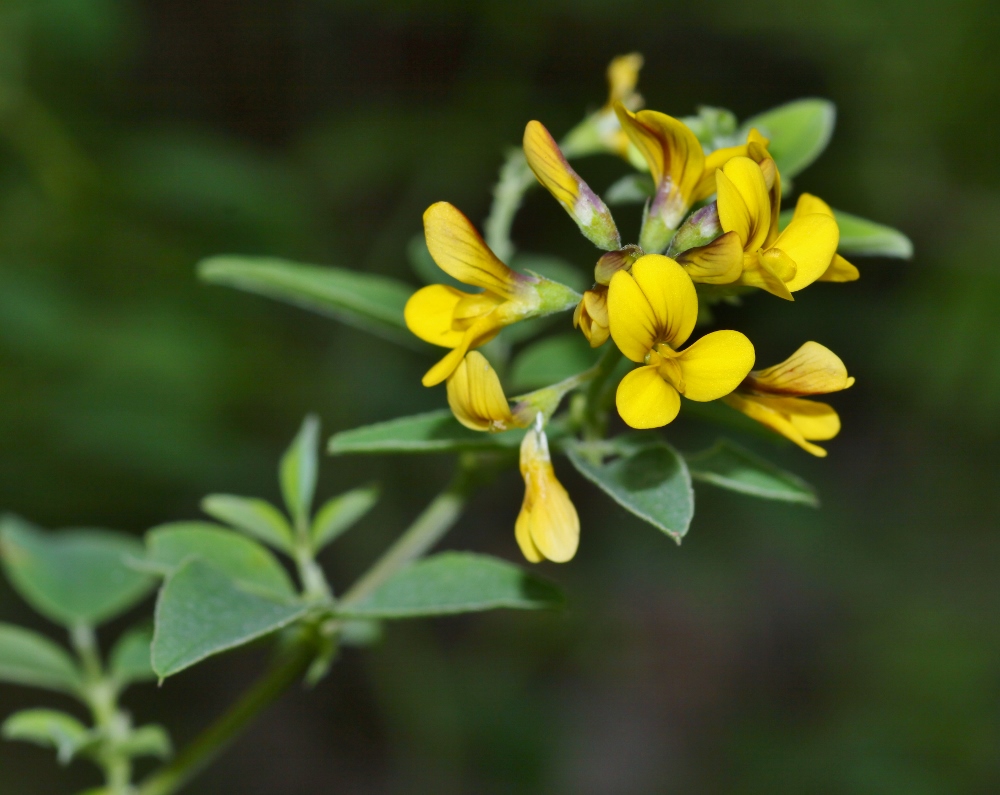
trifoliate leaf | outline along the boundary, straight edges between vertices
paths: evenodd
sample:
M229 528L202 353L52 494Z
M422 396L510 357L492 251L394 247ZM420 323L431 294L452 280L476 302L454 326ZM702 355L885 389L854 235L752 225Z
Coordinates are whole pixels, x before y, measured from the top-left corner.
M265 500L224 494L214 494L204 498L201 503L202 511L220 521L257 538L275 548L290 554L294 551L293 532L286 519L277 508Z

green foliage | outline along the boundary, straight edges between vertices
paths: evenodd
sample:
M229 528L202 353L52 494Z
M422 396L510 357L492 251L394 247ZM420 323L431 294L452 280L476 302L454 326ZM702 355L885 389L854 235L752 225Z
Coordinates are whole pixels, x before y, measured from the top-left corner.
M194 522L177 522L155 528L147 534L148 561L174 572L188 560L195 558L217 570L241 586L270 594L278 599L292 599L295 595L295 589L286 571L274 556L262 545L235 532L208 523Z
M847 256L877 256L893 258L910 259L914 253L912 243L906 235L890 227L836 209L834 213L840 230L840 238L837 252ZM779 226L783 229L791 220L794 211L789 209L782 212L779 219Z
M590 368L595 364L600 355L600 349L593 349L580 332L568 332L532 343L519 353L512 363L509 380L511 389L518 391L526 391L541 388L570 377Z
M655 194L655 186L650 175L645 173L634 173L625 175L612 184L605 193L604 198L607 204L611 206L630 204L642 204Z
M756 115L744 122L738 134L738 139L744 142L750 129L757 128L762 134L770 139L769 151L774 158L783 179L793 178L814 162L825 149L832 135L836 119L836 108L829 100L809 98L791 102Z
M597 461L592 456L595 450L590 450L583 444L569 449L569 458L580 473L596 484L624 508L661 530L679 543L688 530L694 511L694 496L689 472L684 460L674 449L655 434L631 434L614 440L610 461Z
M156 583L154 579L127 566L124 560L142 555L142 543L127 535L106 530L78 529L47 533L18 518L8 515L0 523L0 552L7 577L24 599L43 615L66 626L101 623L123 612L144 598Z
M59 646L47 638L27 629L0 622L0 681L72 693L78 693L82 683L80 672L70 656Z
M328 452L334 455L353 453L379 454L384 453L438 453L477 450L518 449L524 434L524 430L514 430L493 434L475 432L462 426L447 408L417 415L399 418L337 433L329 439Z
M109 658L109 674L119 687L132 683L152 680L156 678L151 665L151 646L153 635L152 625L144 624L128 630L120 637L112 649Z
M378 486L368 486L351 490L328 500L317 513L312 523L311 536L313 549L317 552L337 538L365 515L378 501L380 490Z
M201 504L202 510L210 516L256 538L281 551L292 553L294 549L293 531L282 513L270 503L262 499L222 494L214 494L204 498Z
M152 648L152 666L157 675L163 678L173 675L208 657L270 634L302 617L309 608L298 601L277 598L270 592L244 587L208 564L196 559L186 562L167 578L160 592L156 607L156 623Z
M0 729L0 733L6 739L28 742L45 747L54 748L57 752L57 758L61 764L68 764L75 756L93 743L95 739L94 734L76 718L63 712L49 709L30 709L15 713L8 718Z
M419 341L406 329L403 313L404 305L414 290L409 286L386 277L340 268L299 264L279 259L236 256L219 256L202 261L197 268L200 278L211 283L230 286L280 300L330 316L340 321L419 351L427 350L427 346Z
M169 734L161 725L151 724L134 729L126 739L118 744L116 750L129 758L144 757L154 757L160 759L166 759L173 755L173 749Z
M468 553L442 553L411 564L365 598L358 601L336 606L337 615L358 618L407 618L481 611L499 608L534 609L558 606L563 598L555 586L507 562L487 556Z
M317 416L310 415L305 418L298 434L282 458L279 469L279 479L285 503L288 510L297 526L307 526L314 496L318 467L318 450L320 431L320 424Z
M712 447L700 453L685 456L692 479L714 485L721 488L765 499L805 504L816 507L819 503L814 489L799 477L780 468L727 439L721 439Z

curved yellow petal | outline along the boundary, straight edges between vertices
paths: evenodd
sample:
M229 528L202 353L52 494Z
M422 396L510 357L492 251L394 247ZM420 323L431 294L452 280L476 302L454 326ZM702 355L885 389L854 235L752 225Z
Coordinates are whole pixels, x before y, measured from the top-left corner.
M793 219L775 241L773 246L789 256L797 265L795 277L786 283L788 290L794 292L802 289L817 280L830 266L839 241L839 229L833 217L820 213L811 213Z
M519 292L519 286L529 278L514 272L494 255L473 225L460 211L448 202L437 202L426 210L423 217L426 242L431 255L439 267L458 281L482 288L508 299L515 298Z
M616 395L616 403L619 414L626 423L633 428L644 429L660 427L670 423L678 414L680 407L680 397L676 389L664 381L658 372L656 366L645 366L636 369L627 374L619 384Z
M609 323L609 318L607 302L608 289L599 284L595 289L585 291L581 300L574 313L573 319L574 327L580 329L592 348L597 348L604 344L610 336Z
M729 160L721 170L716 172L718 193L718 209L721 226L726 231L738 231L747 251L755 251L762 246L768 235L772 217L771 201L764 176L759 165L748 157L734 157ZM734 193L742 199L742 203L736 201Z
M694 282L709 284L728 284L737 280L743 271L744 254L741 240L736 232L728 232L706 245L690 249L677 255L676 260L685 270Z
M816 457L826 457L827 451L815 444L811 444L793 424L786 415L759 402L759 398L733 393L721 399L727 404L793 442Z
M798 199L793 214L793 219L799 218L814 213L818 213L830 216L835 218L834 214L830 206L822 199L812 194L806 193L802 193Z
M621 126L648 164L655 184L660 187L668 177L674 189L678 191L688 206L692 203L695 190L704 172L705 156L701 144L693 132L681 121L666 114L655 111L645 110L633 113L619 103L614 106Z
M617 102L621 102L627 105L634 95L640 71L644 63L643 55L634 52L626 55L615 57L610 63L607 69L607 79L609 87L607 106L611 107Z
M532 429L525 436L520 449L520 470L525 480L525 496L520 513L515 524L515 535L526 558L531 562L535 553L555 562L565 562L573 558L578 548L580 527L578 514L567 492L555 476L544 432Z
M778 249L769 249L767 252L746 253L744 259L744 270L739 280L741 284L757 287L785 300L793 301L794 299L781 275L793 275L797 266L788 256Z
M453 348L461 343L464 332L453 327L454 313L458 304L470 295L447 285L430 285L419 290L410 297L404 308L404 319L410 331L421 339L435 345Z
M466 330L457 346L425 373L422 379L422 384L427 387L434 386L444 381L452 374L462 361L469 349L484 344L494 337L501 330L502 326L496 323L492 315L476 321Z
M513 416L497 375L485 357L477 351L470 351L447 380L447 398L454 415L459 422L472 430L493 432L506 430L514 424Z
M639 258L632 266L632 276L646 298L654 316L655 342L664 342L675 348L684 343L693 331L697 319L698 309L697 293L691 278L675 260L660 254L650 254Z
M612 278L608 291L607 307L610 332L617 346L626 357L635 362L642 362L655 344L658 330L656 323L656 318L648 300L630 273L620 270Z
M694 190L692 197L692 203L704 201L717 191L716 172L724 166L731 158L739 156L747 156L748 148L746 144L717 149L705 156L703 173Z
M742 333L730 330L719 330L703 336L679 354L676 360L680 368L683 379L682 393L689 399L702 402L714 400L733 392L750 372L755 360L755 351L749 339Z
M804 439L822 441L832 439L839 433L841 426L839 416L832 406L822 402L793 397L747 396L751 400L771 411L781 414L796 430Z
M757 371L751 372L747 380L747 386L755 391L787 396L819 395L843 390L853 385L855 379L849 376L843 361L829 349L815 341L807 341L786 360L776 365Z
M860 274L859 269L839 254L835 254L830 264L817 281L822 281L838 283L844 283L854 281L860 278Z

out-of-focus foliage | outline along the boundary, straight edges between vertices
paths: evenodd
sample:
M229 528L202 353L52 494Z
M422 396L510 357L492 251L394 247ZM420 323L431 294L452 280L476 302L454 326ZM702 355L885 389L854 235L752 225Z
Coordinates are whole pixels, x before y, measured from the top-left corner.
M1000 163L987 137L1000 120L1000 21L990 5L978 2L882 3L589 3L418 3L45 0L0 6L0 453L2 506L48 526L97 525L139 530L196 514L204 493L253 493L280 501L272 466L305 410L317 411L332 431L442 407L441 396L418 387L427 360L301 311L198 283L192 264L221 250L336 265L418 283L405 254L426 205L447 198L481 221L501 154L531 117L560 134L604 94L598 77L610 55L636 48L648 55L641 88L652 106L683 116L699 101L733 109L740 119L798 96L826 96L839 108L835 143L795 186L910 233L919 256L912 265L862 260L859 283L803 293L794 308L761 302L745 309L761 359L779 361L805 333L840 352L859 382L840 403L846 426L822 466L748 436L742 441L817 484L824 510L752 503L705 488L694 529L679 550L597 494L580 508L586 534L576 567L563 574L572 605L563 614L391 628L376 656L351 658L324 689L294 699L191 792L316 791L335 781L356 792L622 792L913 793L988 792L997 789L997 565L995 462L1000 397L998 212ZM445 464L335 457L321 476L346 488L378 479L394 491L335 548L334 570L357 573L443 480ZM223 661L130 702L138 716L177 725L180 741L228 702L243 669ZM518 483L505 480L456 534L456 544L512 557ZM5 791L16 794L88 787L83 768L50 769L50 756L6 743L0 749ZM591 267L592 253L543 196L531 195L514 234L527 251L570 251L575 264ZM682 453L706 449L714 440L693 419L678 427ZM615 179L609 165L594 159L579 170L601 192ZM4 590L0 619L26 622L25 607ZM31 703L7 687L0 696L5 716ZM166 693L177 720L158 717Z

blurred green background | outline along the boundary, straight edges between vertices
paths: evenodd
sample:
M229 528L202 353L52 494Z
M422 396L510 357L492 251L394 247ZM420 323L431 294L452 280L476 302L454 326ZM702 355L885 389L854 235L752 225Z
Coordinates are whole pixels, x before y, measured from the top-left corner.
M328 431L444 405L444 390L419 387L426 360L318 316L195 280L194 263L216 252L267 254L388 274L415 282L403 252L429 202L447 198L481 222L501 156L534 117L559 135L606 96L602 72L611 56L637 49L647 56L640 86L649 106L680 116L708 103L748 115L799 96L828 96L840 108L837 131L826 155L795 182L838 207L900 228L915 240L915 261L859 260L861 282L811 287L791 305L763 296L719 318L748 332L763 363L778 362L808 338L827 344L844 358L859 384L834 400L846 426L825 461L752 439L747 443L819 486L823 509L776 506L701 487L694 524L682 548L618 509L558 461L558 471L580 507L584 536L578 559L542 569L569 593L569 608L555 615L498 614L391 626L380 648L345 654L331 678L314 691L293 693L189 790L193 793L454 793L927 795L1000 792L1000 548L996 449L1000 434L1000 159L992 140L1000 120L1000 13L986 0L749 2L735 0L342 2L310 0L3 0L0 20L0 505L46 526L97 525L139 532L159 522L196 516L203 493L229 491L278 498L275 461L308 410L320 412ZM448 477L448 459L327 459L321 483L327 494L378 478L388 493L374 513L327 554L334 581L343 588L412 517ZM167 722L180 744L221 710L262 666L261 651L231 654L128 698L139 719ZM522 487L512 472L479 496L447 545L518 558L512 530ZM59 770L48 751L4 742L0 747L0 794L70 792L98 783L83 762ZM561 254L589 269L595 255L553 201L536 191L514 227L526 250ZM623 169L609 157L580 164L594 188L604 190ZM47 628L0 584L0 619ZM684 449L712 438L705 429L679 421L669 436ZM38 693L3 687L0 714L39 703Z

